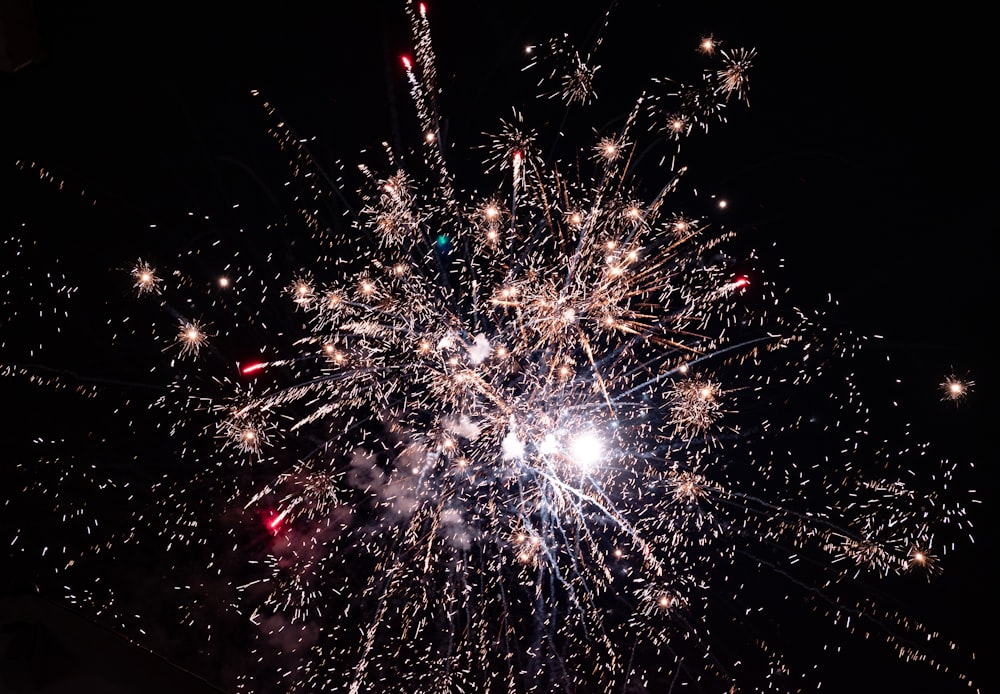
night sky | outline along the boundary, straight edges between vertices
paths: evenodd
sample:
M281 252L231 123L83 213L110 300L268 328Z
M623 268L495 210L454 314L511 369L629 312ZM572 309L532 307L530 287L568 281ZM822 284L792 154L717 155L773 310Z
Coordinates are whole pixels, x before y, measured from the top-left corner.
M615 7L597 55L596 104L577 114L582 134L620 120L650 76L692 80L698 68L697 41L709 33L729 47L755 47L758 52L750 78L750 108L732 106L727 122L695 137L683 156L691 166L690 184L729 200L726 222L757 247L784 257L784 276L803 301L838 301L828 317L832 328L882 336L916 426L946 458L977 467L962 484L975 488L982 503L970 509L977 541L948 555L943 574L926 585L900 584L902 600L982 658L971 671L986 693L1000 684L990 663L997 598L994 452L985 434L994 381L986 358L996 310L986 280L993 278L995 220L986 207L994 188L995 131L987 105L993 85L983 17L952 4L926 15L873 16L866 5L797 6L793 9L625 1ZM16 73L0 75L4 200L1 220L11 230L30 222L45 248L24 272L37 273L52 249L52 270L109 275L140 257L157 256L169 265L171 249L193 241L201 228L186 214L209 215L218 227L281 216L286 163L267 132L269 123L250 89L268 99L330 171L383 142L409 144L418 136L399 60L411 45L402 2L336 3L323 12L236 7L228 14L172 4L125 13L93 3L34 3L41 57ZM457 151L477 147L514 106L536 115L534 76L521 73L525 46L565 32L581 49L589 46L607 8L601 2L429 2L447 136ZM141 380L141 369L64 336L88 328L60 315L9 318L15 301L1 294L0 362L33 365L89 383ZM91 427L63 397L7 379L0 382L6 407L16 402L0 428L12 457L31 455L30 438ZM878 660L863 648L835 665L829 692L850 684L855 691L949 691L917 665L900 667L889 656ZM941 401L939 384L952 372L975 380L975 389L961 405ZM10 586L48 585L43 569L19 564L3 571ZM59 192L13 162L32 160L68 183ZM454 164L459 179L477 176L474 159ZM38 518L41 535L61 532L56 518ZM7 535L23 521L0 514L0 531ZM30 303L60 299L39 288ZM559 125L545 120L532 124L543 131ZM879 670L862 675L870 657Z

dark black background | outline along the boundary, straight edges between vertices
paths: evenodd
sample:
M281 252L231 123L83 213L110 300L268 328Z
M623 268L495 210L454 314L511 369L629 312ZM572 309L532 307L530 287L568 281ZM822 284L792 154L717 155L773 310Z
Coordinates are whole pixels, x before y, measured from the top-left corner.
M953 459L977 463L977 543L950 556L943 578L913 599L940 601L934 610L960 642L979 652L983 692L997 681L988 663L995 612L995 525L990 516L997 490L986 433L993 385L989 360L996 313L992 294L995 158L988 19L961 4L936 7L934 14L878 12L864 5L796 5L794 9L711 3L622 2L615 8L597 56L597 102L589 112L575 114L589 129L619 119L651 76L692 80L701 64L694 49L702 35L711 33L729 47L757 47L748 108L732 107L728 122L693 140L684 156L701 191L729 199L729 222L762 249L775 244L801 297L836 297L835 327L883 335L901 373L926 399L912 403L918 420L953 440ZM211 213L218 224L243 224L249 215L279 217L283 160L266 134L267 121L249 90L258 89L310 144L320 162L353 161L361 149L418 138L398 57L411 49L402 2L340 3L328 9L232 7L209 12L183 3L118 8L92 3L37 2L33 14L42 50L34 64L0 78L5 225L35 220L65 225L57 254L65 267L105 272L149 253L169 254L171 220ZM585 52L604 18L603 2L429 2L449 141L458 151L480 145L512 107L524 108L528 121L536 113L533 78L520 72L525 46L565 32ZM859 691L881 691L874 683L896 683L896 691L925 691L919 668L888 668L881 677L863 660L844 659L841 675ZM976 379L976 389L959 410L939 400L938 383L953 370ZM6 426L12 440L50 427L29 396ZM70 359L73 368L99 374L106 356L64 347L44 356L49 367ZM68 182L59 195L13 164L18 160L35 161ZM9 334L3 347L19 361L29 361Z

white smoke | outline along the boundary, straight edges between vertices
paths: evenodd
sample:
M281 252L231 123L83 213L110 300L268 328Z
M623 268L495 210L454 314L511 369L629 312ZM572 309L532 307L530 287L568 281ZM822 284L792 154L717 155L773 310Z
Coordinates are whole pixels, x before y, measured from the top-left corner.
M474 339L472 346L468 348L468 356L473 365L478 365L488 358L493 348L484 333L479 333Z
M524 443L518 438L514 428L513 417L510 422L511 427L507 434L502 441L501 445L502 449L502 456L504 460L517 459L522 459L524 455Z
M480 427L475 422L471 421L467 415L463 414L459 415L453 415L446 417L442 420L442 427L447 431L460 437L471 441L477 438L481 432Z
M349 465L346 480L349 485L359 490L368 491L378 494L380 490L386 483L386 476L384 471L378 466L376 457L363 449L358 448L353 451Z
M440 515L438 533L453 547L457 549L466 550L470 548L473 539L472 534L460 511L452 506L443 510Z

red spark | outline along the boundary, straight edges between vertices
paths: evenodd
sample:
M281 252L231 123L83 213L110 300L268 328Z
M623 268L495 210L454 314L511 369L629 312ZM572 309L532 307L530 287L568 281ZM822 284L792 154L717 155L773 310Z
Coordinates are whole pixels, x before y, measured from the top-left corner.
M272 535L276 535L278 534L287 515L287 510L271 517L265 521L265 526Z

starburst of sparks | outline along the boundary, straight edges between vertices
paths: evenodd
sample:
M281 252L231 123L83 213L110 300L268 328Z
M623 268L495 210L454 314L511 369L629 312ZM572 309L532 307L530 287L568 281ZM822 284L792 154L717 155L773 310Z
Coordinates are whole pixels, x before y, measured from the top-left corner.
M942 392L942 399L959 403L966 399L975 384L974 381L951 374L940 384Z
M784 578L804 556L820 578L794 577L830 619L904 651L912 636L934 638L922 624L881 611L853 592L856 577L939 573L949 544L940 533L970 528L963 506L942 499L954 466L940 465L941 490L901 482L891 456L872 444L871 457L886 461L877 475L855 460L869 445L856 430L846 436L841 458L806 464L781 438L812 429L800 413L781 414L790 392L825 387L828 361L853 357L865 340L825 340L821 318L787 306L781 291L740 255L737 235L710 224L711 210L683 211L672 203L687 168L676 164L682 140L722 118L726 105L746 102L753 49L725 49L709 35L697 51L722 63L688 86L655 79L616 131L599 133L565 161L547 159L517 111L485 145L484 176L496 182L490 194L465 192L450 173L437 111L437 74L426 5L406 4L416 50L401 63L424 138L413 153L385 149L383 162L362 164L358 210L347 230L319 219L321 171L299 139L279 120L272 133L310 183L298 206L317 243L317 263L281 281L292 325L277 357L243 361L237 375L208 375L219 337L190 316L194 301L169 302L173 288L143 259L130 270L136 300L154 299L179 326L165 351L180 352L184 363L152 411L176 418L186 456L210 460L196 490L170 488L162 505L218 512L217 495L236 528L262 523L268 535L250 565L235 571L239 603L261 629L297 635L295 673L278 677L289 691L604 691L653 680L720 692L749 674L751 661L786 678L786 666L768 645L780 635L755 639L756 656L715 647L712 630L736 621L727 606L745 600L743 573L773 567ZM552 57L542 94L574 107L592 102L598 65L559 41L531 54L534 66ZM654 173L662 179L651 190L636 178L632 154L644 136L671 150ZM964 399L973 382L952 376L942 384L945 399ZM231 266L217 288L236 292L238 269ZM194 537L198 524L186 521L163 534ZM928 648L907 655L944 669ZM270 675L241 678L238 687L252 691ZM858 409L851 390L844 411Z
M133 286L137 294L154 293L160 293L163 282L163 279L157 275L156 270L148 263L140 259L136 263L132 270L132 276L134 280Z

